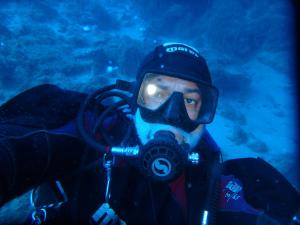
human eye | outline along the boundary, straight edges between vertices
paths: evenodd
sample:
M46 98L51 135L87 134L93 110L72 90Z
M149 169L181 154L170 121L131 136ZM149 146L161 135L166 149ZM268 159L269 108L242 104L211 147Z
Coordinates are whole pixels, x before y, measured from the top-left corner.
M198 102L196 99L190 98L184 98L184 102L189 105L196 105Z
M185 104L190 105L196 105L200 103L201 101L201 95L197 92L191 92L193 93L188 93L184 94L184 100Z

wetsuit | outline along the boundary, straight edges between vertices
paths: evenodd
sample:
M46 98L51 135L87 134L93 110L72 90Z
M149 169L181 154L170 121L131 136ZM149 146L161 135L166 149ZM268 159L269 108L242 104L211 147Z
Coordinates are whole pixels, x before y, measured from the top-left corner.
M75 121L81 103L87 95L81 93L63 90L53 85L41 85L22 93L0 107L0 179L0 202L3 203L35 187L35 199L47 199L47 191L58 179L67 197L67 201L54 209L50 209L45 224L88 224L93 214L104 203L105 184L105 174L102 164L102 154L88 147L78 134ZM220 150L207 131L196 148L204 162L199 166L187 167L177 179L168 183L157 183L149 181L136 169L134 161L118 160L112 174L112 185L110 205L121 219L128 224L200 224L204 209L209 208L216 224L289 224L293 216L300 207L300 196L284 177L271 166L261 159L242 159L230 160L218 165L221 171L216 182L211 184L210 173L213 163L219 158ZM119 111L104 122L103 128L117 144L126 132L130 121ZM138 138L133 128L130 140L131 144L139 144ZM94 119L87 114L86 119L87 130ZM101 136L97 138L102 141Z

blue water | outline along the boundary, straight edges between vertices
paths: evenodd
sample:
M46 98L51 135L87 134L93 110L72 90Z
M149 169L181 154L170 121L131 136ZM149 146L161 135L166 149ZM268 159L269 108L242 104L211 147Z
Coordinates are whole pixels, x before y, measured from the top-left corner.
M42 83L52 83L68 89L89 92L99 87L113 82L118 78L130 80L134 79L137 67L144 55L158 44L172 41L183 42L196 47L207 60L215 84L220 90L220 100L215 121L207 127L223 150L224 159L243 157L261 157L276 167L299 189L295 164L295 153L298 142L295 127L296 108L295 104L296 92L294 79L293 56L294 42L292 5L286 0L230 0L160 1L114 0L40 1L0 1L0 105L19 92Z

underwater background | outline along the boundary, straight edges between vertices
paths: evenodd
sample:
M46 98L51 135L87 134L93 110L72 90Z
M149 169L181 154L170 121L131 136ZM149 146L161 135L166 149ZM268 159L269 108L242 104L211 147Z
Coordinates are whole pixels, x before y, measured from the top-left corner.
M113 83L117 79L134 80L137 67L141 60L154 46L166 42L182 42L196 47L207 60L214 83L220 90L219 104L214 122L208 125L208 129L222 150L224 160L242 157L261 157L282 172L299 191L300 185L297 178L296 153L298 143L296 131L296 110L295 53L293 2L286 0L196 0L192 1L168 0L62 0L58 1L44 0L0 0L0 104L22 91L39 84L46 83L55 84L63 88L86 92L90 92L105 85ZM21 220L29 209L28 194L9 203L0 210L0 224L5 224L10 211L14 212L15 222Z

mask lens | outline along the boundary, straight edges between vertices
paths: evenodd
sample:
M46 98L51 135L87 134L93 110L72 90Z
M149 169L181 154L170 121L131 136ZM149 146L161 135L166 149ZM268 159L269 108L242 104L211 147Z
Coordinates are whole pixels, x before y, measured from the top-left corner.
M158 75L154 74L146 74L142 83L139 93L137 102L139 105L151 110L155 110L168 100L172 93L172 91L165 82L162 81L163 77L163 76Z

